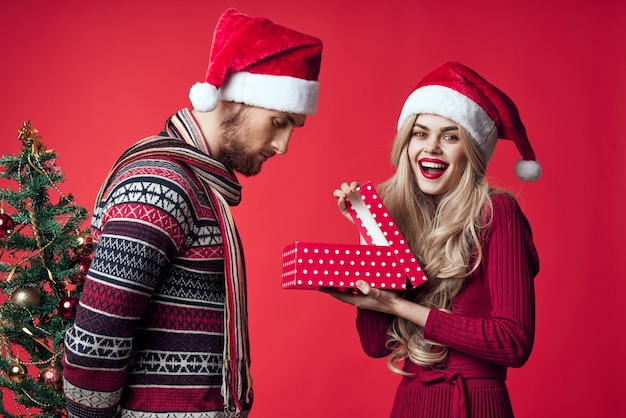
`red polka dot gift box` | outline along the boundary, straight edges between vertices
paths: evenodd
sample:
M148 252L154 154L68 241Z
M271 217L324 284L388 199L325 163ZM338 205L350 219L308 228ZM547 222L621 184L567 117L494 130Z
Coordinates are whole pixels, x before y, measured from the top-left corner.
M393 290L404 290L408 287L416 287L428 280L419 263L412 253L371 183L367 182L348 196L347 207L367 245L351 244L321 243L297 241L283 248L282 287L286 289L318 289L322 287L331 287L351 289L355 288L355 282L360 279L367 281L372 287Z
M284 248L283 255L283 288L316 289L323 287L354 288L356 280L361 279L368 281L373 287L401 290L406 288L406 281L404 271L397 258L389 248L365 245L333 244L306 242L296 242Z

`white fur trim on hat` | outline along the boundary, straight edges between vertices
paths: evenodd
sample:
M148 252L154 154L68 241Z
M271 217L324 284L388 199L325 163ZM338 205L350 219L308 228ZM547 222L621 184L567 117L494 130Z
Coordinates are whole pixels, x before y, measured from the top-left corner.
M221 100L232 101L258 107L292 113L307 115L313 115L317 109L319 81L306 80L287 76L281 76L262 74L255 74L243 71L232 74L226 85L222 86L219 91Z
M535 181L539 179L542 173L542 169L540 164L536 161L526 160L521 159L516 162L515 169L515 173L518 178L525 181Z
M481 106L457 91L441 85L428 85L419 88L412 92L406 100L399 117L398 130L408 117L415 114L435 114L451 120L464 127L477 142L482 150L488 163L494 151L498 135L494 122L488 115Z
M193 85L190 90L189 95L193 108L201 112L206 112L214 110L217 106L218 102L218 93L216 87L206 82L198 82Z

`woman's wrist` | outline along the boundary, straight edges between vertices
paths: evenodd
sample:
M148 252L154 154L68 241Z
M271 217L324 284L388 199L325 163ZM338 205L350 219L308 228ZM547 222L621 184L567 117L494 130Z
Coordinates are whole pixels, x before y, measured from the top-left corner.
M428 318L430 311L430 309L414 302L401 298L395 298L392 308L392 313L397 316L407 320L421 327L424 327Z

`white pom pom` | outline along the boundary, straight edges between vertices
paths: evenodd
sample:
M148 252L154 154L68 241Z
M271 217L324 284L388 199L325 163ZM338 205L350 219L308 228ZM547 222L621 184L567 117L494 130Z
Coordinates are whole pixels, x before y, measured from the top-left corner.
M189 95L193 108L201 112L206 112L214 110L217 106L219 99L216 87L208 83L204 82L202 83L197 83L192 86L190 90Z
M521 160L517 160L515 167L515 173L518 178L522 180L529 181L535 181L539 179L542 173L541 165L537 161Z

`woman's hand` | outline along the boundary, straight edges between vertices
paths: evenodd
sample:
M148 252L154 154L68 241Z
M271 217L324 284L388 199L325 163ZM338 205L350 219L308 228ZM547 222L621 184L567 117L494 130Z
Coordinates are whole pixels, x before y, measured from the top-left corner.
M346 203L346 199L348 195L355 191L360 185L360 183L354 181L349 184L344 182L341 185L339 189L334 190L333 195L337 200L338 206L341 212L350 222L354 223L354 221L349 213L347 209Z
M359 308L373 310L385 313L395 314L394 306L397 301L401 299L396 292L383 290L371 287L368 283L363 280L357 280L355 284L360 293L358 294L335 290L331 288L324 288L320 289L322 292L327 293L341 301L355 306Z
M357 280L356 286L360 293L358 294L341 291L329 288L321 288L320 291L328 294L341 301L355 306L362 309L366 309L394 315L405 319L416 324L421 327L425 326L430 309L416 303L407 300L400 297L397 291L383 290L371 287L368 283L362 280Z

